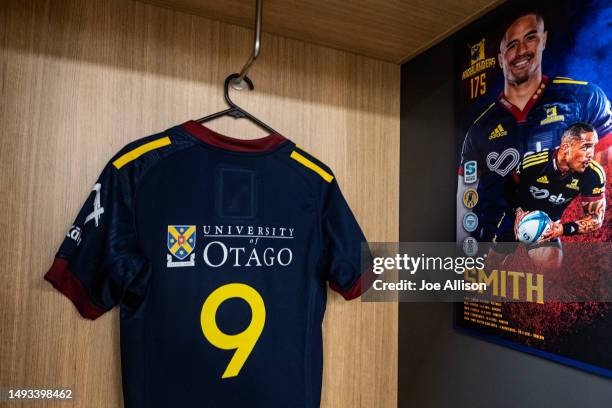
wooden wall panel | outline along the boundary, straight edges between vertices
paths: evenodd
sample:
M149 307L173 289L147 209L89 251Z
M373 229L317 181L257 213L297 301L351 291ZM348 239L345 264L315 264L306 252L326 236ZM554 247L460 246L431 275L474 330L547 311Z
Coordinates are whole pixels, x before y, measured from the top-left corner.
M263 6L264 11L263 28L265 32L322 45L396 63L402 63L427 49L500 4L505 0L404 0L400 1L378 0L265 0ZM252 27L255 8L255 0L216 1L212 0L139 0L146 2L246 27Z
M249 53L253 33L246 29L133 1L117 0L7 0L0 7L0 194L0 213L2 264L0 272L0 386L58 387L69 386L76 390L77 407L122 407L120 374L118 314L116 310L93 322L82 319L71 304L42 279L67 230L106 161L127 142L223 108L222 83L225 77L241 67ZM394 241L398 240L399 130L399 66L285 38L264 35L262 54L249 74L257 86L254 92L233 93L238 102L333 168L345 195L370 241ZM325 321L325 369L323 407L395 407L397 390L397 305L347 302L331 291ZM225 134L248 138L261 137L263 132L247 122L228 118L211 122L210 127ZM64 405L40 402L37 407Z

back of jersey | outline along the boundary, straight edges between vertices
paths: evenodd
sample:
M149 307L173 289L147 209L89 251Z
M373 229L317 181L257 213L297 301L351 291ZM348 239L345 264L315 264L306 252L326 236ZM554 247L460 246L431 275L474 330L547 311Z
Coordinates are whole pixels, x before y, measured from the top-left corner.
M359 295L364 236L344 199L331 170L279 134L252 141L224 137L192 121L126 146L108 165L74 224L80 231L78 242L68 236L58 253L56 262L46 278L70 297L85 316L93 318L116 305L121 304L121 341L125 407L276 407L314 407L319 405L322 373L322 322L326 300L326 282L349 299ZM86 220L96 206L97 224ZM81 284L75 295L74 282Z

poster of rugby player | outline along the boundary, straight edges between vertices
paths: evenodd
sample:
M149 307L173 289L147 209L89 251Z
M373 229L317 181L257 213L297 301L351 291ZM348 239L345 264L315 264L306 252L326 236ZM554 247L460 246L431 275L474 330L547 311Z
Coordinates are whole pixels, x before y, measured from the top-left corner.
M547 283L569 284L570 279L595 282L588 269L581 271L578 259L587 262L592 252L571 256L581 244L612 242L612 206L610 201L612 172L612 69L612 30L607 26L612 19L612 4L608 1L589 0L585 1L559 0L534 3L511 1L470 26L455 45L457 160L457 241L466 253L486 255L493 268L483 276L491 282L505 281L497 293L500 301L479 302L469 299L455 308L455 325L484 338L612 378L612 303L601 301L603 296L588 298L589 290L601 295L602 288L589 288L580 302L562 301L532 301L505 302L503 296L511 297L505 285L519 284L519 278L538 276ZM541 282L524 280L530 290ZM527 269L535 274L517 275Z

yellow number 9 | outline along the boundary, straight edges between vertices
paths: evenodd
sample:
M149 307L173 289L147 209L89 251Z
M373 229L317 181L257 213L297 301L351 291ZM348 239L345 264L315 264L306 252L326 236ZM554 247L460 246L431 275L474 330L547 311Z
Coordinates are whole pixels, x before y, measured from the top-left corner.
M203 333L207 340L215 347L226 350L237 349L222 376L223 379L237 376L251 352L263 330L266 316L265 306L262 298L256 290L248 285L237 283L232 283L219 287L208 296L203 305L200 318ZM248 327L242 332L231 335L222 332L216 324L216 314L219 307L222 303L231 298L239 298L245 300L251 308L251 321Z

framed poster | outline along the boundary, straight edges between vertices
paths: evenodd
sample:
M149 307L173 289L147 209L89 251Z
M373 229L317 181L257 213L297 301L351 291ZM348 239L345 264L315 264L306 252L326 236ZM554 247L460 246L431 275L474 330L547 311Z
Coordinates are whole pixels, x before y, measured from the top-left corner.
M483 279L502 283L496 297L488 301L467 300L455 307L455 327L489 340L612 378L612 307L610 291L599 279L609 283L612 270L607 265L596 273L580 265L597 257L609 258L612 236L611 174L612 170L612 113L609 105L612 94L612 31L609 26L612 16L612 4L608 1L557 0L537 2L537 10L517 1L510 2L471 25L455 44L455 117L458 175L456 228L458 241L466 252L480 252L496 260L501 267L487 271ZM556 298L544 302L537 296L513 297L511 286L523 285L526 294L533 290L539 295L540 279L547 283L587 285L575 302ZM519 275L526 267L536 272Z

